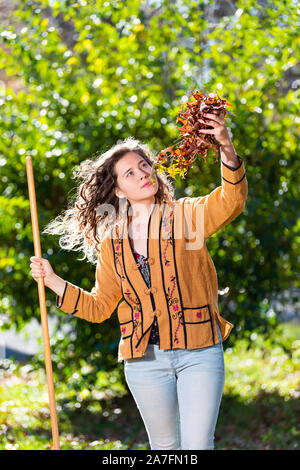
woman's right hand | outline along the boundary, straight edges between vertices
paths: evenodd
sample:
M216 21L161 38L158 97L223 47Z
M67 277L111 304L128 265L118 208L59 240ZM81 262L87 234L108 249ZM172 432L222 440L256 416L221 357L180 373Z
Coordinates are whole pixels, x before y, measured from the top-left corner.
M35 281L38 282L38 277L43 277L45 282L45 280L46 276L48 278L54 274L55 274L54 271L51 266L50 262L46 259L34 256L33 255L30 259L31 263L30 266L31 270L31 274Z

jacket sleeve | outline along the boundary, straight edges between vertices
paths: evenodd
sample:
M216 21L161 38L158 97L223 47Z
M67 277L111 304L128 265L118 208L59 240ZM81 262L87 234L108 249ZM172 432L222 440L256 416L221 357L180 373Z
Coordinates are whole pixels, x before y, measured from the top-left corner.
M183 198L188 200L192 205L193 217L195 221L197 209L203 211L203 235L205 239L210 237L233 220L244 210L248 192L248 186L243 159L238 154L239 164L238 168L233 168L226 164L221 159L221 173L222 185L215 188L212 192L207 195L193 198Z
M67 281L66 280L65 287L62 297L56 295L56 307L64 312L86 320L91 322L100 323L111 316L122 296L121 286L114 268L113 256L111 242L109 237L102 242L96 268L96 280L95 284L90 293L77 286Z

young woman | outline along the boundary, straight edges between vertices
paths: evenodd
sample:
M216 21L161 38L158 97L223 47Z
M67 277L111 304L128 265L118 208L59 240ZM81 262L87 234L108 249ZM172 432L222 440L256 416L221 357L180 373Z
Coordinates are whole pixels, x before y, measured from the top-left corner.
M224 386L224 363L222 342L227 338L233 326L218 313L218 283L215 268L206 246L206 239L237 217L244 209L248 191L243 160L235 152L223 117L208 113L205 123L213 127L202 132L213 134L221 145L221 185L206 196L174 198L174 189L164 174L157 174L151 184L151 171L154 160L148 146L131 137L116 145L96 159L81 162L77 176L83 180L79 188L75 205L48 225L43 233L61 234L60 247L67 249L81 249L90 262L97 264L95 285L90 293L59 277L53 270L47 259L31 257L31 273L34 278L44 277L45 285L57 293L56 306L65 312L93 322L101 322L110 317L117 307L121 333L118 361L123 361L126 380L144 422L152 449L184 449L201 450L214 448L214 433Z

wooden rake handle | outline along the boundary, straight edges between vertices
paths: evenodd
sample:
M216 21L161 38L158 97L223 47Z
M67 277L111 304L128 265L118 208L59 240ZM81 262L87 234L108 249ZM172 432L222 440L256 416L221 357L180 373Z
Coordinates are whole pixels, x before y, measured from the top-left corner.
M48 326L46 303L44 280L43 277L38 277L38 290L41 318L43 339L45 359L46 372L48 388L49 401L51 422L53 443L53 450L59 450L60 448L57 418L56 409L54 388L52 367L50 346ZM32 161L31 157L26 157L26 168L29 193L31 217L33 233L34 248L35 256L42 258L41 257L41 250L38 220L36 198Z

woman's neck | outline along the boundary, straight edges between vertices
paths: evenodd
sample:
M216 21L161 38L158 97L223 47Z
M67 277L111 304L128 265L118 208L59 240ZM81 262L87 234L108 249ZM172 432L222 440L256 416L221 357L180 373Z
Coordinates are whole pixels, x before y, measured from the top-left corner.
M148 232L148 226L151 213L152 209L154 208L155 200L149 203L145 204L140 203L131 205L129 212L129 225L128 230L129 236L133 241L142 240L147 240ZM140 250L141 253L141 247Z
M131 221L133 224L137 223L142 224L146 223L147 224L151 213L154 207L155 201L155 197L152 198L144 201L142 201L133 203L132 202L130 207L129 214L131 217Z

